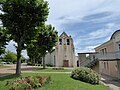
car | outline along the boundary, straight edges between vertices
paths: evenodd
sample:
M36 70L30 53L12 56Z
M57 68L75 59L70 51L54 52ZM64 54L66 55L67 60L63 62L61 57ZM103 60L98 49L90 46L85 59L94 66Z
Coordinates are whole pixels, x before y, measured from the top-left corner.
M1 62L1 64L7 64L7 62Z
M7 64L12 64L9 62L7 62Z
M23 66L27 66L27 63L22 63L21 65Z

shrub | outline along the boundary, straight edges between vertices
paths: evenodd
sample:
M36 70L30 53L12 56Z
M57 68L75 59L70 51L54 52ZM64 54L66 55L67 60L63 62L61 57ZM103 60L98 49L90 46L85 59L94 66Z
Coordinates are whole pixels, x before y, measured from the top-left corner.
M65 69L61 67L58 67L54 68L51 69L55 70L63 70Z
M77 80L83 81L91 84L99 84L99 76L96 72L89 68L83 67L76 69L72 71L71 76L73 78Z
M50 64L46 64L47 67L52 67L54 66Z
M46 83L50 81L50 77L44 76L30 76L26 77L23 77L19 79L12 81L7 81L7 84L6 84L9 88L9 90L28 90L35 89L40 87Z
M27 65L33 65L32 62L28 62Z

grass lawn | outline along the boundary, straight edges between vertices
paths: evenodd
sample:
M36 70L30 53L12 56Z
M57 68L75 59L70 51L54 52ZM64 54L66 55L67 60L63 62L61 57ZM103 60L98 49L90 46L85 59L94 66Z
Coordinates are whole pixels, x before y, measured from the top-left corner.
M35 70L33 71L40 72L71 72L73 70L67 69L59 70L55 70L51 68L47 68L45 69L39 68L41 69Z
M0 69L3 68L9 68L11 66L8 66L0 65Z
M29 73L25 73L21 75L24 76L29 76L40 75L47 76L51 76L51 82L48 84L47 84L41 88L39 89L36 90L108 90L108 88L103 85L99 84L101 85L93 85L86 83L76 80L72 79L69 74L39 74ZM0 78L1 82L0 80L0 90L8 90L8 89L5 85L7 80L14 80L14 79L19 77L20 76L12 75L11 76L7 76L2 78Z

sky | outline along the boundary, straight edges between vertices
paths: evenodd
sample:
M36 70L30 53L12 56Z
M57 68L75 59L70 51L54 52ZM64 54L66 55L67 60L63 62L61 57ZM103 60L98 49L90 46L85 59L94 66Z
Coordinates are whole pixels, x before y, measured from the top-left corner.
M87 52L93 52L95 47L96 47L105 42L109 40L111 36L116 30L120 29L120 4L120 0L47 0L49 4L50 10L49 9L50 13L49 14L47 23L50 24L51 24L55 27L59 34L60 35L63 31L72 36L74 43L76 54L78 53ZM13 41L11 41L7 47L8 50L15 52L15 49L13 45ZM26 51L23 51L22 54L23 55L26 57L27 57Z

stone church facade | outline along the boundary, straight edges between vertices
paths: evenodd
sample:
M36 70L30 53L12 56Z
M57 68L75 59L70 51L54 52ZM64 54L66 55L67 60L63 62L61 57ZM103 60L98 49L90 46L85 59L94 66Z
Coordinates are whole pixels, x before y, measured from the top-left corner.
M45 58L45 63L56 67L75 67L76 66L75 59L75 53L73 41L72 37L67 35L64 31L59 37L58 42L56 44L55 49L52 53L48 53Z

